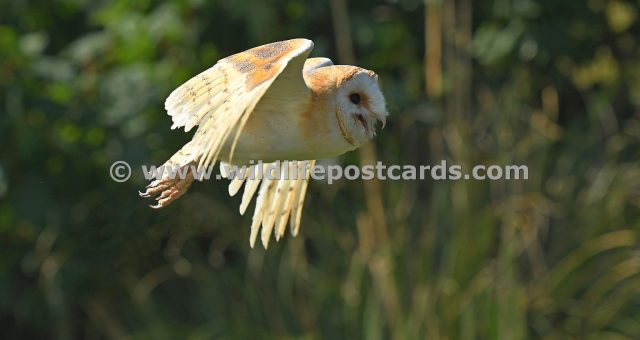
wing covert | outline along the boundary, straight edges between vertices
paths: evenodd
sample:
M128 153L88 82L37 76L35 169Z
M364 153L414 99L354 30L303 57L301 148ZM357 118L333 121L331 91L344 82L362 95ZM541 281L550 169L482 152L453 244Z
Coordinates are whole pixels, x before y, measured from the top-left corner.
M254 108L277 78L281 83L292 83L296 86L305 86L302 73L305 61L313 47L313 43L306 39L293 39L264 45L230 56L219 61L213 66L192 78L172 92L165 102L165 107L173 122L172 129L184 127L187 132L195 126L199 126L193 141L201 155L199 165L210 165L217 160L222 147L234 131L235 133L232 151L243 127Z

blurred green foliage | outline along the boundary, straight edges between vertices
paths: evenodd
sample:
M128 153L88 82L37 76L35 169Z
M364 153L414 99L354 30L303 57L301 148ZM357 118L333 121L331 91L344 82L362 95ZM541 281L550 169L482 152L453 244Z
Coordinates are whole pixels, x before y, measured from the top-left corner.
M427 1L429 16L420 0L302 2L298 0L238 1L179 0L175 1L3 0L0 7L0 242L0 332L3 338L135 338L139 339L278 338L475 339L566 338L640 339L640 7L636 0L555 0ZM437 164L442 158L458 164L527 164L529 181L450 181L310 183L300 236L272 244L268 252L248 247L250 217L237 215L238 198L227 199L226 182L197 183L187 195L167 209L153 212L135 192L146 184L139 172L127 183L114 183L107 172L112 162L123 159L135 166L161 163L191 137L170 127L162 102L172 89L223 57L260 44L303 36L316 42L313 56L327 56L338 62L350 56L345 47L351 48L357 64L380 74L392 120L371 146L343 157L341 162L354 163L376 159L388 164ZM441 23L425 33L425 16ZM425 82L437 81L436 90L427 95ZM442 74L425 72L425 61ZM335 20L342 11L348 21Z

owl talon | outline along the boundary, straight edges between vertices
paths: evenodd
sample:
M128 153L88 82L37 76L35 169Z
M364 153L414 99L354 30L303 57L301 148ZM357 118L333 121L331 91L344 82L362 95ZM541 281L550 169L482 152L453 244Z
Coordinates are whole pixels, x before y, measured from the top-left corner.
M155 180L149 184L144 192L139 191L139 195L145 198L149 198L153 197L157 203L149 206L154 209L159 209L167 206L186 192L194 180L193 174L189 173L184 179L175 176L172 178L167 175L159 180Z

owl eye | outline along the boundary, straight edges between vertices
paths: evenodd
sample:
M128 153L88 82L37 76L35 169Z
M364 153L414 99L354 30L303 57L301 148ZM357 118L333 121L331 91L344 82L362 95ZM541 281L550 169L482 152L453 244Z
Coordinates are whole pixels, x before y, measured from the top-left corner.
M354 93L349 96L350 100L353 104L357 105L359 104L361 100L361 96L357 93Z

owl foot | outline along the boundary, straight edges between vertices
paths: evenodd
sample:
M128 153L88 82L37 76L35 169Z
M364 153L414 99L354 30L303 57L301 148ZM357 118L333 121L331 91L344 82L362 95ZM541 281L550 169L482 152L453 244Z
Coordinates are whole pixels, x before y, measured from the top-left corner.
M145 198L154 197L157 202L155 205L150 205L151 208L157 209L165 207L184 194L190 187L194 180L193 174L188 170L184 179L176 175L174 176L170 176L166 174L160 179L152 181L146 188L145 192L139 192L140 196Z

